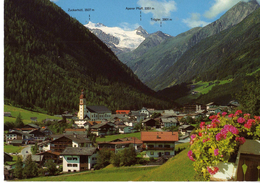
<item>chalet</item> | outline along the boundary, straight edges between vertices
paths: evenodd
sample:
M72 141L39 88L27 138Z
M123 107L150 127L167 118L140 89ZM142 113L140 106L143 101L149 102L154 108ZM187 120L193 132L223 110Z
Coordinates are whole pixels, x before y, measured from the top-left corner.
M208 112L210 108L215 108L219 107L219 104L218 104L214 102L209 102L211 103L206 104L206 109Z
M220 112L221 112L223 111L219 108L221 107L216 107L218 108L208 108L208 113L212 114L216 114Z
M30 128L39 129L41 128L37 125L30 123L31 124L27 124L22 128Z
M91 129L91 133L96 134L96 136L107 135L115 134L116 128L114 127L115 126L109 123L103 122L92 126Z
M145 127L150 126L150 127L154 127L158 126L159 123L154 119L149 119L151 118L147 119L146 119L142 121L142 125Z
M198 103L193 103L195 104L188 104L184 105L184 113L195 113L197 111L202 110L206 110L206 106Z
M128 115L130 112L130 110L116 110L116 114L124 114Z
M147 116L146 114L141 114L140 111L131 111L130 115L129 113L130 118L135 119L136 119L137 122L143 121Z
M93 126L97 124L103 123L101 122L103 121L89 121L84 124L84 128L87 130Z
M4 116L7 117L12 117L11 112L4 112Z
M186 117L188 117L188 116L194 119L199 119L197 118L204 116L200 113L189 113L191 114L187 114Z
M40 130L41 132L45 134L46 137L51 135L54 133L47 127L42 127Z
M144 107L140 110L140 114L144 114L147 116L144 118L148 118L151 117L151 112L147 110L148 109Z
M193 129L194 131L195 127L194 126L188 125L183 125L179 127L179 132L183 135L188 135L188 137L191 133Z
M65 129L64 134L71 134L69 135L78 134L83 134L87 135L87 130L84 128L81 128L77 129Z
M41 142L37 144L38 146L38 151L40 152L49 151L50 149L50 144L51 140L48 140Z
M90 170L96 163L97 157L97 148L93 147L75 147L77 148L72 147L68 147L60 154L63 158L63 172L77 172L86 170Z
M86 119L78 119L73 122L78 126L76 127L80 128L84 127L84 125L89 121Z
M30 117L31 122L37 122L37 117Z
M136 152L140 152L142 149L143 142L135 137L126 137L128 138L116 139L115 140L108 142L98 142L98 149L100 150L104 148L107 148L115 152L116 153L121 150L128 147L132 146L134 147Z
M146 151L145 157L163 157L161 156L167 157L171 157L175 155L175 142L179 141L178 140L178 132L141 132L141 140L142 140L144 144L144 149L142 150Z
M13 161L13 157L7 153L5 151L4 154L4 163L8 161Z
M134 126L139 122L128 120L130 121L124 121L124 124L127 126L135 127Z
M33 138L33 140L39 142L44 141L46 137L45 135L46 134L37 129L35 129L27 133L30 134Z
M19 131L14 130L9 132L6 135L6 142L7 144L11 144L16 145L23 144L29 140L30 139L32 139L32 135L28 134L29 133L25 133L21 131Z
M161 128L168 128L174 126L178 126L179 124L178 119L176 117L172 117L170 118L161 118Z
M50 142L50 150L54 152L60 152L60 153L67 147L91 147L93 146L92 142L88 139L86 135L59 135L61 136Z
M124 125L118 125L117 128L119 129L119 133L122 134L132 133L133 131L133 127L128 126Z
M49 150L47 151L46 151L36 154L37 155L41 157L39 158L43 161L41 161L41 165L44 165L48 160L52 160L55 164L61 164L62 162L62 160L60 158L60 153L58 152L53 152Z

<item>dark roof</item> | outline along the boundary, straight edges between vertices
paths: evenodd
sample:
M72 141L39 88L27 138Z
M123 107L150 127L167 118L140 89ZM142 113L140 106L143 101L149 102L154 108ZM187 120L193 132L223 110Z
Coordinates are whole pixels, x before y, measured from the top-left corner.
M34 124L30 123L31 124L26 124L25 127L28 126L35 128L38 128L36 129L40 128L40 127Z
M23 140L14 140L9 143L11 144L22 144L23 142Z
M91 112L98 113L111 113L111 109L110 111L107 107L103 106L89 106L85 107Z
M63 134L59 136L57 136L58 138L52 141L55 141L63 137L67 138L78 143L92 142L91 141L89 138L88 139L86 134L68 135L67 135Z
M96 152L97 148L95 147L66 147L66 149L59 155L85 155L89 156L94 154Z
M103 126L108 125L112 127L113 127L111 124L107 123L102 123L94 125L90 128L94 129L92 128L99 128Z

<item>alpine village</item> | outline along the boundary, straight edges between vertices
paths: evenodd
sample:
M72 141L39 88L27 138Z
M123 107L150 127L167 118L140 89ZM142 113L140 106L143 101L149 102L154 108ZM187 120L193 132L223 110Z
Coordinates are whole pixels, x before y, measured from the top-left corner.
M133 51L120 50L110 42L118 39L106 33L83 25L50 0L4 0L4 155L3 180L8 181L260 181L260 175L260 7L258 0L240 1L214 22L203 27L194 28L175 37L159 32L148 34L141 26L136 30L145 40Z

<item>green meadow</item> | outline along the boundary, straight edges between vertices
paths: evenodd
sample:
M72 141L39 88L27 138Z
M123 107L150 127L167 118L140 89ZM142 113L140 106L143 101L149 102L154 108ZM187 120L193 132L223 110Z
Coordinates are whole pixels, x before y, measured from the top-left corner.
M53 119L57 119L57 120L61 119L61 118L45 114L37 112L35 112L31 111L16 107L8 105L4 105L4 112L11 112L12 117L4 117L4 122L15 122L16 118L19 114L20 113L22 117L24 124L28 124L31 123L30 117L37 117L37 121L41 121L47 118Z
M29 179L24 179L21 181L198 181L194 178L195 172L192 165L192 161L187 157L189 142L184 144L180 144L176 145L176 149L181 148L187 148L182 151L174 157L170 159L164 164L160 166L136 167L138 166L127 167L123 167L117 168L110 165L106 168L99 170L83 172L65 174L57 176L44 177L40 177Z

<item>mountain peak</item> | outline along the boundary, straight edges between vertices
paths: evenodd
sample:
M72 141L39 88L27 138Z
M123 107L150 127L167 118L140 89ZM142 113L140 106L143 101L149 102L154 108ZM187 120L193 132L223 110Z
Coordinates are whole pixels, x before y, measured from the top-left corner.
M139 26L136 30L135 28L136 32L137 33L135 34L140 35L144 37L147 37L149 35L146 30L141 27L143 26Z

